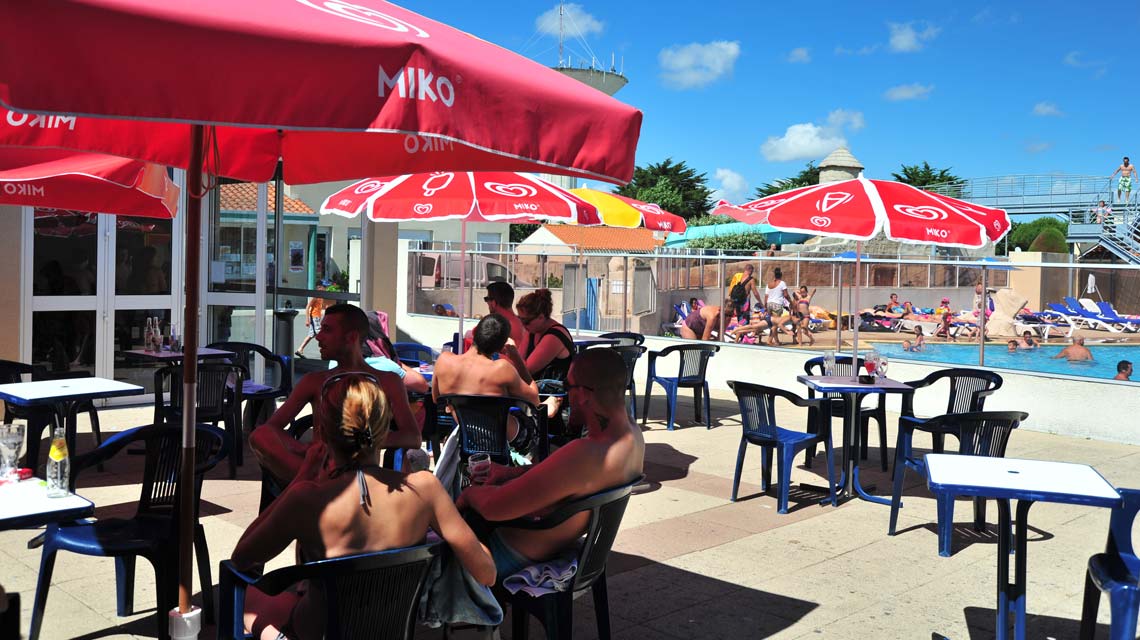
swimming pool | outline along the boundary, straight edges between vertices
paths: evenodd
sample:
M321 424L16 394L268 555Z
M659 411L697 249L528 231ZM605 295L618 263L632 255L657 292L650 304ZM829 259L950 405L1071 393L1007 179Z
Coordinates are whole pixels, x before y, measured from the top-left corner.
M1116 366L1119 360L1137 361L1140 357L1140 345L1105 345L1087 344L1095 360L1091 362L1069 362L1065 359L1052 359L1065 345L1061 344L1049 344L1035 350L1008 353L1006 342L995 342L986 344L985 357L986 366L1024 371L1028 373L1041 372L1092 378L1112 379L1116 374ZM927 343L924 352L905 352L900 343L872 342L877 350L892 360L932 362L978 366L978 344L961 344Z

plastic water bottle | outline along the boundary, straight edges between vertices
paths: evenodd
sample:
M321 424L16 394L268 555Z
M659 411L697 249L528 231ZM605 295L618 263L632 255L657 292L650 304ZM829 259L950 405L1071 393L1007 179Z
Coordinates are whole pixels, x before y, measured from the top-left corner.
M64 497L69 495L69 473L70 469L69 454L65 436L65 431L63 427L57 427L54 432L48 459L46 476L48 497Z

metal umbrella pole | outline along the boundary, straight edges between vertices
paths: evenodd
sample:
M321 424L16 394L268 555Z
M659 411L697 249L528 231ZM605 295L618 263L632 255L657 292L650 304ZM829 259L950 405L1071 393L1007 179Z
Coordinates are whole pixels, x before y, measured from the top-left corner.
M852 369L854 377L853 379L857 379L859 374L858 365L858 346L859 336L858 331L859 323L857 315L860 304L861 253L862 245L861 241L856 241L855 272L853 287L854 300L852 306L852 313L853 317L852 328L853 339L852 354Z
M842 328L843 306L843 266L841 262L838 266L837 314L836 327L836 353L841 352Z
M190 159L187 174L187 190L186 239L183 336L183 354L182 459L179 479L178 570L178 612L169 612L171 635L196 637L200 627L199 612L192 612L191 598L193 591L193 544L196 526L195 507L196 423L198 322L199 302L199 278L201 235L201 213L205 148L205 131L203 125L191 125Z
M985 356L984 352L986 336L986 311L988 310L987 291L987 270L985 266L982 266L981 273L981 281L982 289L980 301L980 306L978 318L979 332L979 366L985 366Z
M464 325L466 290L466 251L467 221L465 218L461 223L460 271L460 281L458 307L458 337L454 346L454 352L458 354L463 354L464 338Z

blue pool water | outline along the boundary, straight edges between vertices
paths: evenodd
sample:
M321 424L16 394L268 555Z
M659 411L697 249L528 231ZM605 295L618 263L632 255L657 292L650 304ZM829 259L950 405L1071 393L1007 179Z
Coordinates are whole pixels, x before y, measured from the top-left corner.
M1116 363L1121 360L1128 360L1135 363L1140 359L1140 345L1105 345L1087 344L1095 360L1091 362L1069 362L1065 359L1052 359L1065 345L1059 343L1046 345L1038 349L1010 354L1005 342L986 344L985 357L986 366L1024 371L1028 373L1039 372L1094 378L1112 379L1116 374ZM899 343L872 342L876 349L893 361L909 360L978 366L978 344L961 344L927 343L925 350L920 352L905 352Z

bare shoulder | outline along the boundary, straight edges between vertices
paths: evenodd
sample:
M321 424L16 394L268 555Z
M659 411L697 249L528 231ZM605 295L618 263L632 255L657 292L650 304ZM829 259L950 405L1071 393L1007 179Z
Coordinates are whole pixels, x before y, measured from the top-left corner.
M287 513L300 515L311 512L319 505L327 504L327 496L330 488L327 482L320 482L312 480L304 480L291 482L286 489L277 499L284 502L283 507L288 509Z
M438 478L432 472L424 470L415 472L407 475L405 481L409 488L423 499L429 501L444 490Z

